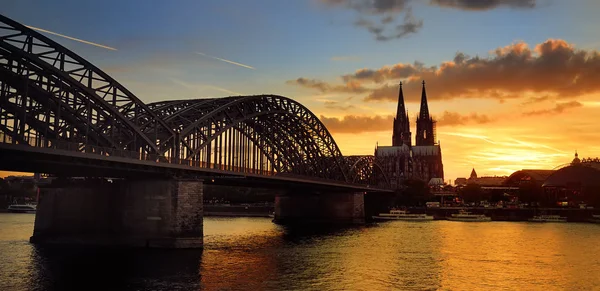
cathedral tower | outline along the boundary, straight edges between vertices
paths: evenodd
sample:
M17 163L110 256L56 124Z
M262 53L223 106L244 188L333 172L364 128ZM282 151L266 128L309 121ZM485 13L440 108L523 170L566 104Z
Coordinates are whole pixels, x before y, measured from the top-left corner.
M425 86L425 80L422 83L422 92L420 110L419 115L416 122L417 123L416 144L418 146L431 146L435 144L435 121L431 118L429 114L428 105Z
M399 92L396 117L394 119L393 127L392 146L400 146L405 143L407 146L411 146L411 139L410 124L408 114L406 110L405 105L401 81L399 87Z

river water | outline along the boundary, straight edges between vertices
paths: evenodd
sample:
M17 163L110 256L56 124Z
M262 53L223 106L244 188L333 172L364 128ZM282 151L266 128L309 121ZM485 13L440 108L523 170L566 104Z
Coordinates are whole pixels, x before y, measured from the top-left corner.
M467 223L446 221L416 222L394 221L367 226L340 230L314 229L301 231L274 225L268 218L205 218L205 250L139 250L41 247L30 244L27 240L33 231L34 214L0 214L0 291L21 290L545 290L600 290L600 225L579 223L555 224L543 224L512 222Z

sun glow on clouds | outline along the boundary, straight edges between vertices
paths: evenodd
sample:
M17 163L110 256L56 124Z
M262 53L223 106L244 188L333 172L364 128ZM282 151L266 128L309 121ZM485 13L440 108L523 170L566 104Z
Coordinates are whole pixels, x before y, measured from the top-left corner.
M528 132L521 134L518 130L507 128L494 129L492 125L478 128L465 128L457 132L440 132L442 143L443 151L453 153L444 155L444 163L446 176L451 178L468 176L470 168L475 168L480 175L509 175L517 170L526 169L552 169L562 164L569 162L574 153L556 148L555 144L560 144L560 138L555 135L537 136ZM532 127L531 132L536 130ZM540 134L544 133L543 129Z

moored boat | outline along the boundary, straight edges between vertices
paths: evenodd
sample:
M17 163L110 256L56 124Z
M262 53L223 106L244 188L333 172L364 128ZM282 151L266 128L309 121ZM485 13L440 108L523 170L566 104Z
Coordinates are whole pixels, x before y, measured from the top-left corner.
M373 219L380 220L398 220L419 221L426 221L433 220L433 216L431 216L424 214L412 214L404 210L397 210L393 209L388 213L381 213L377 216L373 216Z
M472 222L486 222L491 221L491 217L481 214L472 214L469 212L465 210L460 210L458 214L452 214L451 216L447 217L447 220L453 221Z
M593 223L599 223L600 225L600 215L592 215L592 216L593 217L588 220Z
M538 216L534 216L534 217L529 219L530 222L567 222L567 217L562 217L558 215L540 215Z
M7 210L10 212L17 213L36 213L37 207L36 205L32 204L12 204L14 205L10 205Z

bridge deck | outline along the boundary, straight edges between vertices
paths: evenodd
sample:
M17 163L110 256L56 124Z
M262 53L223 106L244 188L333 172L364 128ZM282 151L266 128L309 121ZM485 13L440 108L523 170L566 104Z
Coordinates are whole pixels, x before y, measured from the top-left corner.
M335 181L329 181L302 176L298 177L278 175L264 175L249 173L235 172L209 168L202 168L179 164L166 162L147 161L115 156L96 155L87 153L49 148L34 147L26 145L0 143L0 159L2 163L2 168L6 170L32 172L42 172L51 174L75 176L93 176L143 178L165 176L173 176L187 178L204 179L207 183L211 183L236 186L252 186L268 188L290 188L295 187L308 188L325 191L393 192L392 190L375 188L368 185L349 184Z

